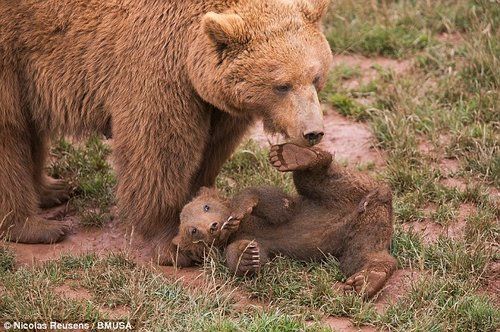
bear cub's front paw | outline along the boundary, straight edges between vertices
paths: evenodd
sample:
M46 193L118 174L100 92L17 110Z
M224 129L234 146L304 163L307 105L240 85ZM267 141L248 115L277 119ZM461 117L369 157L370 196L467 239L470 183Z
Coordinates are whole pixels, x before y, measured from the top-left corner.
M257 242L253 241L243 241L238 248L241 252L238 263L237 268L237 275L243 276L245 275L250 276L255 275L259 271L261 266L260 259L260 250Z

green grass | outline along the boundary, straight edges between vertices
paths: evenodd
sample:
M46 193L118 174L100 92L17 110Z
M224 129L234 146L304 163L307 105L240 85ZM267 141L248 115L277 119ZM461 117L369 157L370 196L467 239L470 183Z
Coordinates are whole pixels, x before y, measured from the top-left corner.
M356 120L365 120L368 116L364 107L353 99L353 98L343 94L339 93L335 93L328 98L327 102L334 106L337 111L341 114L345 116L353 118Z
M499 324L500 312L488 298L483 295L474 294L475 288L474 284L433 276L423 277L411 285L409 292L395 303L387 308L386 312L380 319L381 326L397 331L495 331Z
M220 284L229 285L242 289L254 299L262 302L269 303L272 308L305 320L319 322L326 316L349 316L358 324L369 324L376 315L375 309L371 303L365 302L358 296L354 294L346 294L341 290L334 287L337 282L345 281L345 277L340 270L336 258L327 255L324 262L319 263L315 262L308 263L295 261L285 257L277 257L263 267L260 274L254 278L241 278L233 276L224 265L224 260L218 251L209 256L204 265L205 274L211 279L217 280Z
M302 321L276 310L259 310L244 312L238 311L231 294L233 289L210 284L195 288L185 287L182 282L167 278L152 268L138 266L123 255L112 255L100 258L94 255L66 256L58 260L32 268L20 268L11 273L0 274L0 283L5 287L0 302L0 320L86 322L92 325L99 321L110 319L128 321L132 322L135 329L143 331L308 331L326 331L316 324L307 325ZM87 296L79 298L68 298L67 290L58 292L58 288L64 286Z
M0 274L13 270L15 262L14 255L11 251L6 248L0 246Z
M277 172L271 165L268 158L268 151L260 148L254 141L250 140L242 145L229 161L225 163L217 179L217 187L221 189L225 194L232 195L250 186L265 185L273 185L278 186L289 192L293 192L294 190L290 174Z
M108 209L114 204L114 188L116 181L113 171L107 160L111 150L99 137L93 136L82 145L72 144L63 139L59 140L53 148L51 153L53 160L49 170L53 177L66 179L72 189L73 197L71 200L72 205L76 208L80 216L80 221L83 226L94 227L100 227L112 218Z

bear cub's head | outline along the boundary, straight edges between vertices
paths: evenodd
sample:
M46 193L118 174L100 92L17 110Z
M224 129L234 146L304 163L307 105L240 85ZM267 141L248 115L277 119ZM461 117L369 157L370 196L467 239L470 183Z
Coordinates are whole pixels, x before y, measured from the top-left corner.
M173 244L177 246L180 250L188 251L202 248L213 245L218 245L220 238L222 225L228 219L230 212L226 200L219 195L216 189L203 187L192 201L185 205L180 215L180 223L178 235L173 239Z

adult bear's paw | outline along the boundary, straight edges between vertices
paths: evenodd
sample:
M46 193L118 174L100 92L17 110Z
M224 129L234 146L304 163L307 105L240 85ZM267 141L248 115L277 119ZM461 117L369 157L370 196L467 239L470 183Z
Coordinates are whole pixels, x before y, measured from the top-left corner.
M70 199L69 193L70 193L68 184L64 180L54 179L47 176L44 182L41 187L39 194L40 198L40 208L50 208L61 204Z
M32 216L27 218L25 222L19 222L8 228L0 234L0 237L9 241L22 243L35 244L39 243L48 244L59 242L64 239L71 229L68 223L61 221L44 219L37 216Z

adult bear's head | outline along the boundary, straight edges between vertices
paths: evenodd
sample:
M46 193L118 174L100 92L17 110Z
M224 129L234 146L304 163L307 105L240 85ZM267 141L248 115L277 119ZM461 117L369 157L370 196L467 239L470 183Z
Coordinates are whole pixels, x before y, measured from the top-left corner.
M220 109L234 115L255 115L263 118L266 132L284 134L287 139L304 144L314 145L320 141L323 135L323 120L317 93L325 83L332 60L331 50L320 28L320 22L328 6L328 0L243 0L233 7L221 13L209 12L202 17L200 31L190 49L188 64L190 78L195 89L202 99Z

